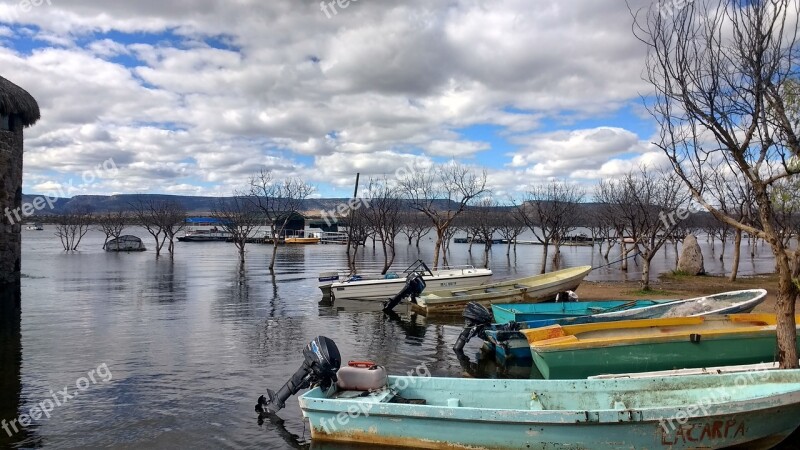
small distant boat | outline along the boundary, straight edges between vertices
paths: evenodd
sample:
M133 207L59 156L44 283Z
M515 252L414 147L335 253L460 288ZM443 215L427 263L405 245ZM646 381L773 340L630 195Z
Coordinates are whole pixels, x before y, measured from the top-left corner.
M559 293L571 290L575 290L592 269L591 266L581 266L524 278L505 281L467 289L460 288L426 293L418 298L416 304L411 305L413 309L424 314L441 313L460 313L469 301L485 305L495 302L511 303L520 302L535 302L551 300Z
M302 231L298 231L290 235L288 234L285 236L284 241L285 244L319 244L321 240L320 236L313 234L314 233L307 234Z
M736 314L725 316L689 317L633 320L561 326L557 325L521 330L529 342L534 362L542 375L547 379L585 378L592 375L667 370L762 363L774 361L776 334L776 316L768 314Z
M602 450L659 448L684 449L691 448L718 449L737 445L749 449L771 448L791 434L800 425L800 370L774 370L766 377L748 377L746 388L740 388L742 374L695 375L603 380L532 380L441 378L433 377L389 376L386 388L374 391L339 390L327 395L318 386L301 396L298 401L304 417L309 419L312 440L421 448L476 448L569 449L588 448Z
M347 275L336 272L324 272L319 275L320 288L325 296L330 296L338 300L347 299L386 300L396 295L404 288L408 275L412 273L421 273L425 282L429 288L457 287L461 288L480 285L490 278L492 274L491 269L479 269L470 265L447 267L433 271L420 259L401 272L387 272L387 274L371 274Z
M34 223L25 227L28 230L40 231L44 230L44 229L41 223Z
M105 251L110 252L120 252L143 251L147 250L140 238L132 235L123 235L116 239L112 239L107 242L104 247Z

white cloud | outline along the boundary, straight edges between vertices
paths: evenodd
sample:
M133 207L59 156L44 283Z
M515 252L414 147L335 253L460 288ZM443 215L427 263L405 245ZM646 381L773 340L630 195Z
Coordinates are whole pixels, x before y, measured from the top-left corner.
M535 176L571 176L595 169L624 153L643 153L636 135L620 126L547 133L535 132L547 117L606 115L639 98L644 48L631 34L628 7L614 0L579 0L566 5L546 1L504 0L489 4L479 0L412 0L402 4L374 1L354 3L329 20L314 1L275 2L203 0L118 2L62 1L10 19L18 28L0 28L0 37L16 32L45 47L22 53L0 41L0 63L4 76L28 89L40 101L43 119L27 133L26 190L32 190L45 173L75 174L111 156L123 167L117 179L95 186L106 191L209 192L230 189L264 165L334 187L350 185L356 169L371 174L393 172L392 166L406 161L474 157L493 152L498 165L510 164L510 171ZM474 136L461 137L457 130L474 125L494 125L520 149L506 156ZM1 17L10 7L0 6ZM122 39L119 33L136 33Z

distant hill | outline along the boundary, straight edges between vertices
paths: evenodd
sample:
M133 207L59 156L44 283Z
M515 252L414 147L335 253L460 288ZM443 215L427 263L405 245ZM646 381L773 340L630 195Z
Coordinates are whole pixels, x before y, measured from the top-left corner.
M59 198L54 201L52 209L46 207L33 215L44 216L58 214L75 207L89 206L91 210L98 213L129 209L131 203L142 197L153 198L178 202L185 208L190 215L200 215L209 214L213 209L218 197L165 195L157 194L124 194L122 195L103 196L97 195L81 195L70 198ZM317 215L322 211L334 211L339 205L348 203L348 198L332 198L318 199L305 199L302 210L313 215ZM33 203L38 195L23 194L23 203Z

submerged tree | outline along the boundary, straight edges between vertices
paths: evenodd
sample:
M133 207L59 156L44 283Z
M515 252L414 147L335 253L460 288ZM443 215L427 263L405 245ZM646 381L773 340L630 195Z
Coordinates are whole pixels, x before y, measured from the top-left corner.
M580 215L578 206L583 200L585 194L581 188L563 181L553 180L548 183L536 186L527 193L522 204L518 206L519 216L541 244L543 249L543 260L541 272L545 274L550 244L555 246L554 259L558 258L561 244L568 234L577 228Z
M105 238L103 248L105 249L108 242L112 239L119 239L122 233L126 227L129 219L128 218L126 212L120 209L121 210L112 211L102 214L96 216L95 221L97 230L105 234ZM117 242L117 246L119 246L118 241Z
M371 197L367 206L362 207L359 211L370 228L374 239L380 239L384 260L382 274L386 274L393 263L396 255L395 239L398 234L401 225L400 214L403 204L400 191L397 187L391 185L387 179L372 179L368 181L367 190Z
M408 200L409 206L425 215L430 221L436 233L437 238L434 251L433 262L433 269L438 268L439 264L440 253L446 250L446 244L450 239L450 228L455 218L462 214L469 202L475 198L486 192L486 172L477 173L471 168L455 163L448 163L426 170L416 170L400 181L400 187Z
M168 249L169 255L174 255L174 240L178 232L184 228L187 216L186 211L182 204L174 200L168 200L155 196L137 196L129 205L134 216L139 225L145 228L148 233L153 237L155 242L156 256L159 256L164 245L169 242Z
M233 197L227 198L220 198L215 201L212 217L219 220L220 227L230 235L230 239L235 245L239 253L239 258L241 263L245 263L245 249L248 242L254 235L262 221L262 215L260 210L253 204L252 200L237 192Z
M800 252L792 249L779 237L772 191L775 182L800 174L800 145L796 104L797 48L799 3L788 0L719 0L687 3L669 15L661 14L658 8L633 13L635 33L648 47L645 77L654 89L653 95L646 97L648 109L659 124L659 136L655 143L668 157L675 172L689 189L693 197L718 219L769 244L776 260L779 277L777 312L778 359L782 368L798 367L796 340L795 303L800 292ZM751 186L759 220L758 224L748 223L720 209L713 199L709 179L719 170L727 170Z
M250 179L250 192L247 198L251 200L256 207L261 210L263 216L270 225L273 242L273 250L268 270L273 273L280 238L285 234L286 227L292 218L300 214L305 201L315 189L298 178L288 178L281 180L276 180L271 170L263 169Z
M82 239L92 226L94 219L90 206L76 206L67 210L56 218L56 234L59 238L65 251L76 251Z

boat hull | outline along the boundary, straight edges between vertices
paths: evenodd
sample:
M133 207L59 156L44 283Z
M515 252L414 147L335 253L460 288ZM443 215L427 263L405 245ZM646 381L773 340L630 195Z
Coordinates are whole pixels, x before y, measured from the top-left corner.
M417 299L416 303L412 305L412 309L425 315L436 314L458 314L462 312L467 303L474 302L487 306L494 302L511 303L527 302L532 303L551 300L559 293L570 290L575 290L592 269L588 266L553 272L535 277L529 277L524 285L519 285L517 279L489 285L482 287L482 291L463 295L453 289L426 294ZM428 292L434 290L425 288ZM541 277L541 282L536 280ZM509 289L509 285L514 287Z
M300 406L310 423L312 440L425 448L552 449L636 449L659 448L682 449L698 448L713 449L741 445L747 448L770 448L784 439L796 429L800 420L800 386L793 384L791 391L765 386L761 395L711 404L705 398L694 398L692 387L698 395L712 394L715 387L735 397L735 375L701 375L680 378L653 378L642 380L572 380L568 381L431 379L421 382L452 397L448 402L429 402L425 405L382 403L366 403L362 400L342 401L322 398L318 388L300 397ZM502 396L511 393L531 405L526 408L507 407L500 409L475 407L473 399L491 395ZM679 398L664 400L665 406L625 408L626 399L648 392L654 397L673 397L664 392L669 389L684 390L685 402ZM559 392L570 387L574 390L575 403L563 401L562 409L537 409ZM619 398L619 406L598 408L598 398ZM400 389L400 394L409 399L423 392L412 387L408 394ZM782 379L789 371L772 372L771 379ZM687 415L692 405L704 405ZM390 377L390 384L399 382L398 377ZM599 381L616 382L595 384ZM797 379L797 373L788 377Z
M512 321L521 322L568 318L601 313L605 311L619 308L632 309L656 305L671 300L611 300L609 301L586 301L551 303L523 304L492 304L492 311L495 323L504 324Z
M348 299L377 300L383 301L394 296L400 292L405 285L406 277L392 279L370 280L363 282L336 282L330 285L330 294L333 298L341 300ZM481 285L491 278L491 271L481 271L459 275L435 277L422 275L426 285L426 289L436 289L456 287L468 288ZM329 286L320 286L324 294Z

